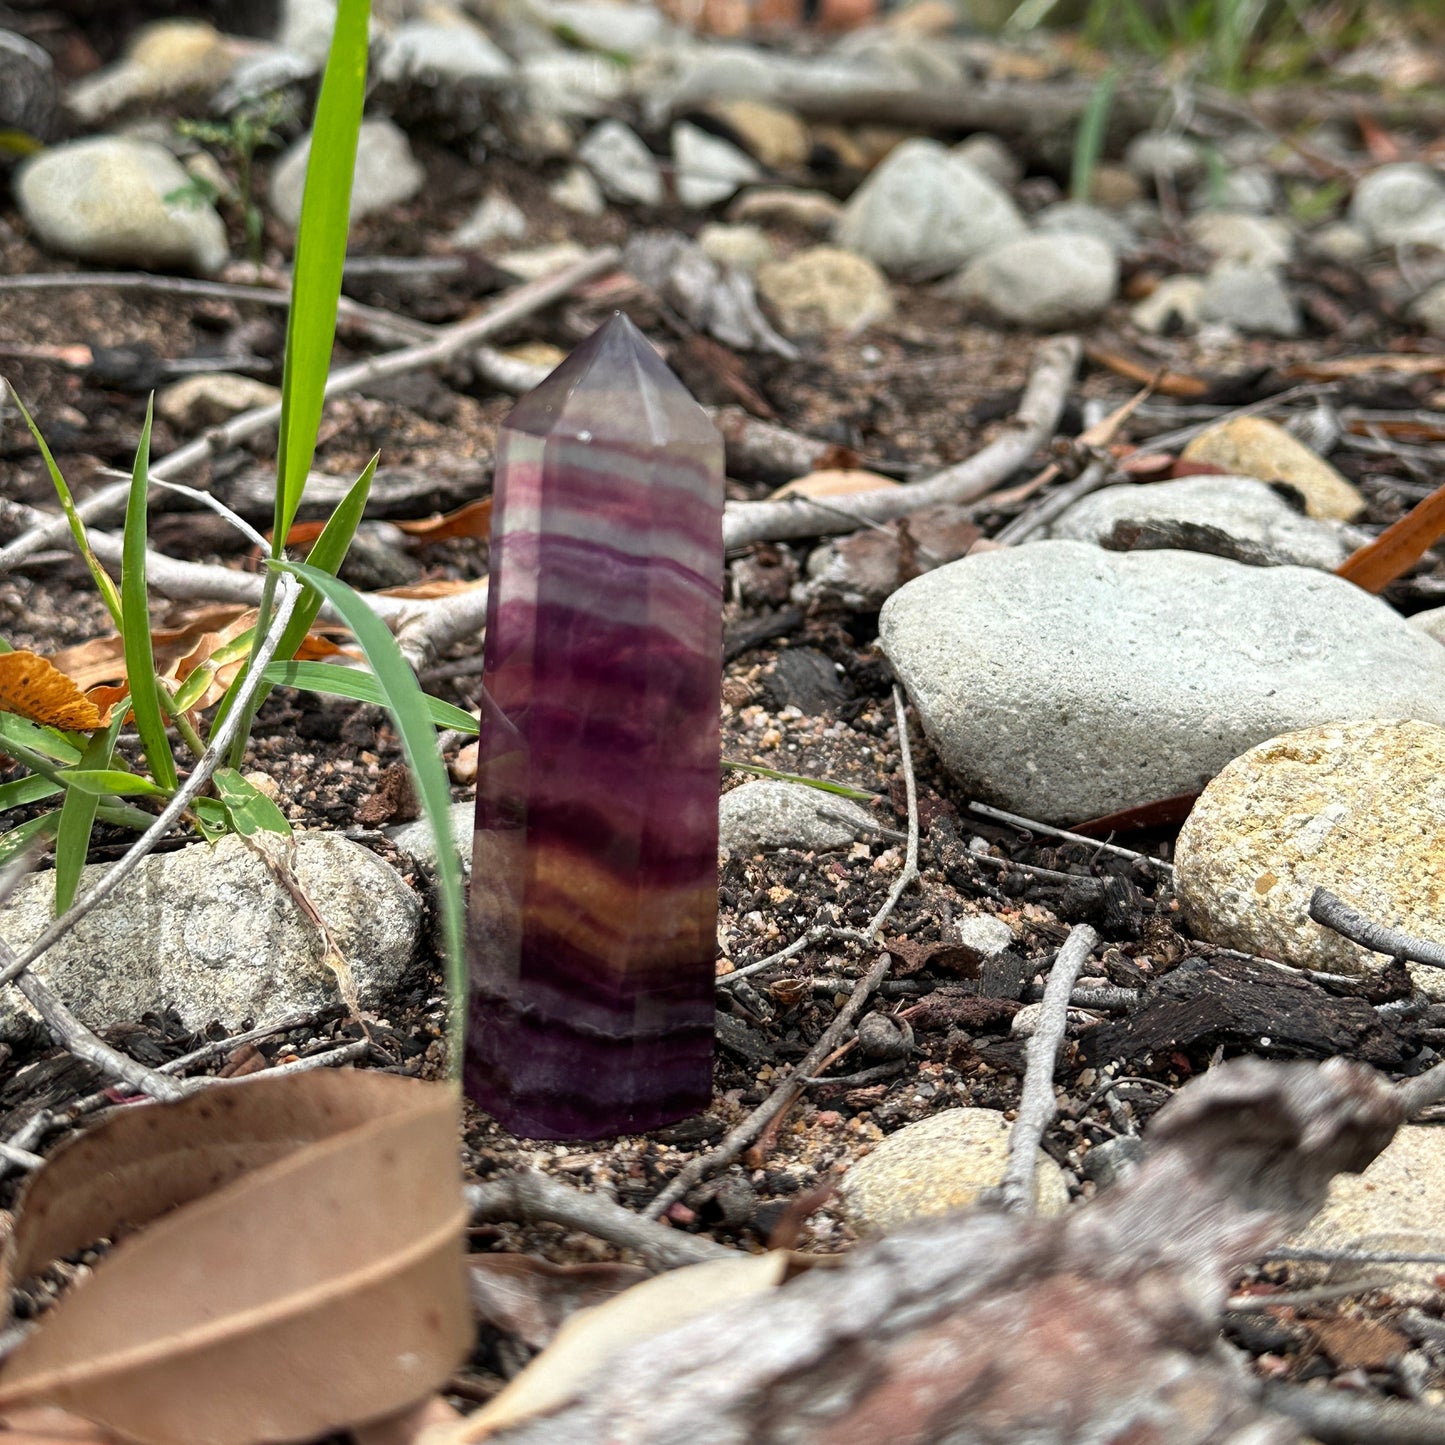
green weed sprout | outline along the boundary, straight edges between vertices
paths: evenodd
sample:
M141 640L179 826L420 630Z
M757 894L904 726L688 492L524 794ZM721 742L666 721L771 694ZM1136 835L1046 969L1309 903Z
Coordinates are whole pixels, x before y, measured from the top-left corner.
M452 1066L459 1072L465 995L462 883L449 821L450 790L434 737L437 726L475 732L476 722L460 709L423 693L390 632L360 596L336 577L364 513L377 459L373 458L332 514L301 565L285 558L284 543L300 504L315 449L331 358L349 222L351 184L366 84L369 0L341 0L318 102L298 233L283 371L273 531L256 625L189 675L174 691L157 673L152 647L146 572L151 406L136 451L124 528L121 577L118 587L95 557L66 481L30 413L19 407L41 452L76 542L123 643L128 695L114 705L109 723L89 734L46 725L0 710L0 752L24 766L30 774L0 786L0 812L59 796L60 806L0 833L0 863L41 840L54 839L57 917L73 904L96 819L143 831L177 791L181 756L201 757L207 745L189 719L219 666L240 660L243 666L216 708L211 737L231 710L274 614L277 577L287 571L305 587L245 716L230 756L189 810L189 823L208 841L229 832L290 834L282 811L239 771L255 710L271 685L285 685L386 706L397 729L423 811L436 837L449 992ZM324 603L352 628L368 670L293 660ZM133 718L145 770L139 771L115 750L125 718Z

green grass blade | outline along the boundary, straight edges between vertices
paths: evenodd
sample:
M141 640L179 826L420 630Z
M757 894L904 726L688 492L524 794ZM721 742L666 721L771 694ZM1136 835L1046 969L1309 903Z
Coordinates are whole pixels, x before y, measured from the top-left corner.
M871 802L879 795L824 780L772 769L762 766L726 759L722 759L722 767L729 770L744 772L765 778L809 786L818 790L861 802Z
M42 726L10 713L0 712L0 752L38 772L29 758L34 757L66 764L78 764L83 750L70 741L66 735L53 728Z
M1072 160L1070 194L1074 200L1085 203L1089 200L1095 171L1102 154L1118 81L1118 71L1110 70L1100 80L1093 89L1076 131Z
M464 950L464 896L459 862L452 843L449 786L422 690L386 625L349 586L318 568L283 561L273 564L287 570L321 593L353 632L370 667L382 686L388 708L396 727L422 808L434 832L446 949L445 968L449 994L449 1066L453 1077L460 1077L468 974Z
M134 465L123 533L121 593L121 624L127 680L136 727L152 776L165 790L172 791L178 786L175 765L166 734L165 714L158 693L161 684L156 676L150 626L146 571L148 471L154 397L149 401Z
M335 575L344 559L364 514L379 457L373 456L331 515L308 555L306 564ZM291 661L314 622L323 601L319 593L306 589L297 604L279 643L275 656L277 663ZM227 715L248 669L242 669L223 697L212 726L213 733ZM267 689L263 687L257 695L253 710L264 700ZM219 662L222 653L211 660Z
M75 506L72 494L43 436L31 415L12 389L10 394L37 444L78 548L118 631L121 627L121 608L119 595L114 583L91 548L84 522Z
M53 836L58 825L59 811L52 811L21 824L0 836L0 868L5 865L35 842Z
M170 793L149 779L114 768L90 768L78 767L60 770L58 775L70 787L101 797L136 796L169 797Z
M57 917L66 911L74 900L87 856L100 797L77 787L68 787L62 806L55 843L55 913ZM112 720L106 728L93 735L82 756L79 766L82 771L104 771L110 768L117 739L128 710L128 700L123 699L112 709Z
M270 664L263 675L268 683L296 688L323 695L339 697L385 706L387 702L385 691L374 674L351 667L313 661ZM478 720L463 710L439 698L422 694L430 720L437 727L453 729L475 735L478 730Z
M0 785L0 813L60 793L61 787L52 781L41 776L28 776Z
M218 797L235 832L246 838L262 832L292 836L291 825L274 802L234 769L223 767L217 769L212 780Z
M357 139L365 96L368 51L369 0L341 0L316 109L294 259L292 304L289 309L282 382L282 409L279 427L273 554L279 557L302 495L314 453L330 364L347 238Z

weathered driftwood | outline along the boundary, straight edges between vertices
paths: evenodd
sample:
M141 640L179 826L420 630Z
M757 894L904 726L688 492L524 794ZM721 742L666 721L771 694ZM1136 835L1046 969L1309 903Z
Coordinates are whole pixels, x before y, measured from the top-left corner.
M997 1213L975 1212L908 1229L857 1250L837 1269L811 1271L776 1290L630 1348L581 1385L579 1398L556 1413L492 1437L500 1445L557 1445L582 1440L648 1445L876 1445L1006 1445L1119 1441L1267 1445L1300 1440L1296 1426L1270 1410L1243 1369L1217 1345L1219 1315L1237 1272L1303 1224L1318 1208L1335 1173L1362 1170L1388 1142L1404 1115L1403 1097L1368 1067L1337 1059L1321 1064L1274 1064L1246 1058L1225 1064L1181 1092L1150 1129L1151 1154L1133 1178L1090 1205L1051 1220L1023 1222Z

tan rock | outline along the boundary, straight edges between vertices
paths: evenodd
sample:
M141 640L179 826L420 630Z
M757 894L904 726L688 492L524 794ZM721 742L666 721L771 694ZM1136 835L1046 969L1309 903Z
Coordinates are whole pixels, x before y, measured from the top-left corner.
M1006 1165L1011 1126L1000 1112L984 1109L953 1108L906 1126L886 1138L873 1152L847 1170L839 1189L844 1214L859 1232L888 1232L919 1218L934 1218L974 1205L982 1192L1000 1184ZM1059 1166L1040 1149L1035 1174L1035 1201L1038 1214L1053 1215L1068 1207L1068 1188Z
M709 113L725 124L754 158L769 168L786 170L800 168L806 164L811 147L807 128L799 117L789 110L757 100L735 99L712 103L707 109Z
M891 314L893 302L889 285L881 271L867 259L834 247L820 246L801 251L786 259L765 263L757 273L757 292L771 306L782 331L790 337L810 336L828 332L858 333L871 324Z
M157 414L181 430L190 432L221 424L241 412L280 402L281 389L252 377L226 372L216 372L186 378L168 386L158 393L156 400Z
M1345 521L1354 519L1365 506L1363 497L1336 469L1277 424L1260 416L1237 417L1207 430L1184 448L1184 460L1214 463L1230 473L1251 476L1266 482L1284 482L1298 490L1304 499L1308 516Z
M731 222L792 225L816 234L828 234L844 209L838 200L824 192L780 187L755 187L746 191L733 202L727 214Z
M1088 198L1092 203L1106 209L1118 210L1144 198L1144 187L1137 177L1125 167L1119 165L1101 164L1096 167L1091 177Z
M1425 1125L1406 1125L1362 1174L1340 1174L1334 1179L1324 1208L1290 1244L1298 1248L1363 1252L1445 1254L1445 1131ZM1435 1278L1441 1273L1439 1264L1381 1266L1376 1264L1313 1266L1295 1264L1291 1271L1305 1275L1323 1274L1332 1279L1362 1273L1378 1278L1382 1272L1439 1298Z
M1186 919L1196 933L1219 944L1321 970L1364 976L1382 969L1388 960L1309 920L1308 907L1314 888L1324 886L1375 921L1427 939L1445 940L1445 727L1413 720L1322 724L1282 735L1251 749L1225 767L1204 791L1180 833L1176 849L1176 891ZM1445 987L1440 970L1417 967L1416 982L1432 994Z

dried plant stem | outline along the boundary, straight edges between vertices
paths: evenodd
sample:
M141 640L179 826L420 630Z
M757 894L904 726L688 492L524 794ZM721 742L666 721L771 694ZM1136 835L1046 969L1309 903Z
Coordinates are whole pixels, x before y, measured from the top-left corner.
M1326 1445L1354 1445L1363 1440L1375 1445L1445 1445L1445 1411L1427 1405L1403 1400L1383 1399L1343 1391L1273 1382L1264 1385L1263 1402L1268 1408L1285 1415L1301 1427L1310 1438Z
M971 458L922 481L905 486L833 498L825 507L801 499L728 504L724 518L724 543L730 550L754 542L846 532L870 523L881 523L933 504L973 501L995 487L1023 464L1053 436L1082 353L1077 337L1053 337L1041 345L1017 412L1003 434Z
M537 1170L526 1169L466 1187L465 1194L473 1223L498 1222L548 1222L584 1232L623 1248L635 1249L655 1264L675 1267L734 1255L738 1253L703 1236L686 1234L632 1212L603 1195L584 1192L553 1179Z
M1096 932L1086 924L1075 927L1058 952L1046 986L1037 1028L1028 1041L1026 1070L1017 1117L1010 1136L1007 1165L999 1190L1004 1209L1019 1213L1031 1212L1034 1204L1034 1182L1039 1144L1056 1111L1053 1077L1057 1055L1064 1036L1071 993L1083 965L1099 941Z
M460 352L563 297L582 284L615 265L619 253L613 248L600 248L563 270L514 289L480 314L440 329L427 339L332 372L326 383L327 397L353 391L368 384L449 360ZM279 404L247 410L156 462L149 471L156 480L174 479L250 437L273 428L281 416ZM30 529L0 550L0 572L69 534L66 518L57 516L43 526ZM87 521L114 513L125 505L129 481L104 487L76 505L81 516Z
M1171 873L1174 867L1171 863L1114 843L1091 838L979 802L969 802L969 810L981 816L1006 823L1014 827L1084 845L1099 851L1134 860L1146 862L1158 869Z
M1310 898L1309 915L1313 921L1374 952L1438 968L1445 968L1445 945L1422 939L1374 922L1324 887L1317 887Z
M647 1215L656 1219L696 1184L731 1163L795 1103L838 1048L886 976L892 960L885 951L869 969L811 1049L761 1105L735 1126L710 1153L694 1158L648 1205ZM865 936L871 941L890 915L906 887L917 879L919 830L916 786L908 738L906 711L902 691L895 685L893 693L908 806L908 843L904 867L885 900L867 926Z
M116 864L64 914L52 922L23 952L0 968L0 985L12 982L129 877L198 796L224 757L245 716L245 705L263 684L264 670L274 656L281 634L293 611L300 592L299 584L283 573L278 589L280 597L272 625L253 656L253 665L230 714L191 773L155 821Z

